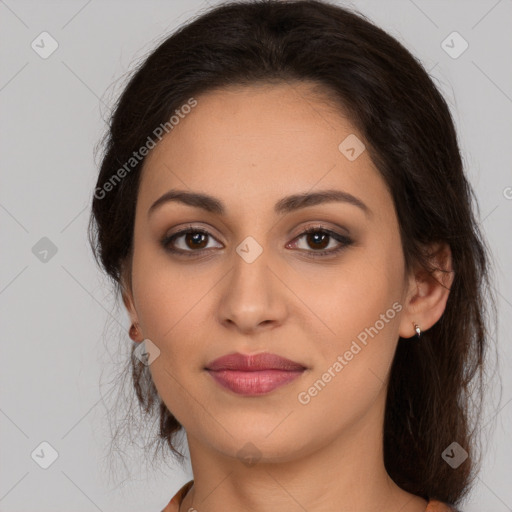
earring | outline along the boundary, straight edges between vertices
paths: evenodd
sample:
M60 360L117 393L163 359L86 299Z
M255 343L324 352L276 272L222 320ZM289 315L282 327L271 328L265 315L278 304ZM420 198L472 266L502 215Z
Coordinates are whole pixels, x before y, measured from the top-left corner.
M420 338L421 334L421 330L419 326L414 322L413 321L413 326L416 333L417 338Z
M138 342L141 340L137 340L139 329L139 325L136 321L134 324L133 322L129 330L129 335L132 340L136 342Z

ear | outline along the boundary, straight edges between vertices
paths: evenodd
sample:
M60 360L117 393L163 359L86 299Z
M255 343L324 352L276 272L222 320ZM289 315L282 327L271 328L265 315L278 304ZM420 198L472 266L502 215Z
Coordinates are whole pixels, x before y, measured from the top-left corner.
M130 277L129 262L128 265L123 265L121 272L121 276L120 283L122 299L125 306L130 317L131 324L139 325L138 315L137 314L134 303Z
M454 277L452 266L452 255L449 245L445 243L441 244L437 243L427 247L426 250L430 264L434 270L430 272L423 267L418 266L409 274L407 296L404 306L400 324L399 335L403 338L409 338L415 335L414 323L418 325L422 331L429 329L439 320L444 312Z

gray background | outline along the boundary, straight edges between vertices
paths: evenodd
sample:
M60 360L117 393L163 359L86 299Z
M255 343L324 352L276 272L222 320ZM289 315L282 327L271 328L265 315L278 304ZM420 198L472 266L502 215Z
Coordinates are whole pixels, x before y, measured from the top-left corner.
M125 447L127 469L110 471L104 459L112 433L106 414L116 392L114 378L129 351L128 316L115 303L109 284L96 267L87 244L86 229L99 158L92 152L104 130L104 122L132 67L167 34L215 1L73 1L57 2L0 0L1 29L0 128L2 183L0 190L0 217L2 232L0 278L0 305L2 313L1 401L0 416L2 464L0 470L0 511L159 511L191 475L190 467L145 467L140 438ZM484 414L488 438L483 469L464 508L464 512L512 511L511 465L512 381L511 362L512 296L511 263L512 173L511 168L512 116L512 0L453 1L402 0L384 1L339 2L356 8L403 43L426 66L447 99L457 125L464 161L480 205L480 221L495 257L499 320L496 336L503 379L501 400L499 382ZM45 60L30 45L44 31L48 31L60 46ZM456 30L470 45L457 59L447 54L441 43ZM31 456L35 448L43 459L40 443L46 440L59 454L49 469L42 469ZM460 41L453 42L454 50L461 49Z

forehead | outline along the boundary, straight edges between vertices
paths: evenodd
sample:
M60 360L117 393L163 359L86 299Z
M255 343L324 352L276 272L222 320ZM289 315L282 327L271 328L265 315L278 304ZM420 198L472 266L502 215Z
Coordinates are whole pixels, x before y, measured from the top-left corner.
M146 157L139 192L140 204L146 208L163 193L172 188L187 189L225 198L224 202L236 210L241 206L273 204L284 195L304 192L317 188L338 188L355 195L373 198L373 202L386 192L384 184L368 153L364 148L363 138L340 109L335 107L326 96L313 93L310 84L297 83L289 84L284 83L219 89L196 97L197 104L156 146ZM351 146L355 148L357 158L353 158L354 153L345 153Z

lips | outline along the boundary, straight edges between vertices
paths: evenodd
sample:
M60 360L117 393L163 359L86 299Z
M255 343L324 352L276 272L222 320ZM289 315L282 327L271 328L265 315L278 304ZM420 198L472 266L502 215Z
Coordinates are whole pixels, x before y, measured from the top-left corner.
M207 370L215 371L224 370L235 370L247 372L255 371L268 370L297 371L303 371L306 367L300 364L285 358L269 353L264 353L250 356L237 353L233 353L221 357L209 363L206 367Z
M254 396L265 394L274 390L301 376L306 369L303 365L276 355L267 353L250 356L237 353L224 356L209 363L205 369L219 385L241 395Z

